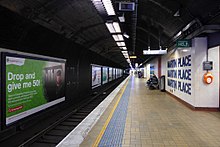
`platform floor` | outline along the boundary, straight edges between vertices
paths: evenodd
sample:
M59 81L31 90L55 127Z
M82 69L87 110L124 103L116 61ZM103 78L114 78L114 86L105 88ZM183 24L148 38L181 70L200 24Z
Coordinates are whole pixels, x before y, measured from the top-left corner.
M220 112L194 111L188 108L164 92L161 92L157 90L149 90L145 85L146 79L139 79L132 76L127 84L115 98L101 118L93 128L80 146L84 147L95 146L105 146L109 147L114 146L132 147L165 146L169 147L174 146L198 146L209 147L220 146ZM120 110L124 112L119 114L117 108L123 106L128 108ZM112 115L111 120L108 120L111 113ZM122 105L119 104L123 101ZM114 119L113 125L111 124ZM127 106L125 105L127 100Z

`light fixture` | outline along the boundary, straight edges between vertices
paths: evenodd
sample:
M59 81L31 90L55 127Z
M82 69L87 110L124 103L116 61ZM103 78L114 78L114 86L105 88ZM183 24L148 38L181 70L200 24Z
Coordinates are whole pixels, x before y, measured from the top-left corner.
M126 59L130 57L128 55L124 55L124 56Z
M120 49L127 50L127 48L125 47L120 47Z
M116 34L112 35L113 39L117 42L118 41L124 41L122 35L114 35Z
M112 23L105 23L110 33L115 33L115 30Z
M106 10L107 14L111 16L111 15L115 15L115 13L111 0L102 0L102 2Z
M125 32L124 34L123 32L123 36L127 38L128 40L130 36Z
M121 33L121 30L118 22L107 22L105 23L110 33Z
M118 38L120 41L124 41L123 36L120 34L119 33Z
M116 42L119 47L125 46L125 43L123 42Z
M119 39L117 35L112 35L112 36L115 41L119 41Z
M110 16L115 15L115 13L111 0L91 0L98 11L99 13L103 15L103 14L106 15L106 13Z
M130 59L136 59L138 57L136 56L130 56Z
M121 51L123 55L124 54L128 54L128 52L126 51Z
M143 55L156 55L167 54L167 50L143 50Z
M173 16L175 17L179 17L180 15L180 10L177 10Z
M125 22L124 12L123 15L118 17L120 22Z
M182 52L188 52L190 50L186 49L183 49Z
M120 26L118 22L113 22L113 25L116 33L121 33L121 31Z

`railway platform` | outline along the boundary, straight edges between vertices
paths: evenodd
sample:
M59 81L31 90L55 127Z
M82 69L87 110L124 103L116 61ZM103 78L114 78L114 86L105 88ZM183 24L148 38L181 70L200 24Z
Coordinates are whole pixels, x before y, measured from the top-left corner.
M190 109L165 92L161 92L158 90L149 90L145 85L146 79L142 79L130 76L109 95L106 99L109 103L102 102L85 120L59 143L56 147L79 146L86 147L90 146L109 147L132 147L175 146L202 146L207 147L220 146L220 123L219 125L220 117L219 112L201 111L195 111Z

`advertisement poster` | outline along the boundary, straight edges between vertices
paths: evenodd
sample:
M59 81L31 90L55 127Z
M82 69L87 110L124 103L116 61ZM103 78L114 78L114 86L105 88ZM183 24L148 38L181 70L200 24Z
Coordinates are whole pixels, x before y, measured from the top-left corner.
M101 85L101 67L99 66L94 66L93 64L92 69L92 88L93 88L97 87Z
M6 125L21 119L35 113L52 106L65 100L65 60L59 61L50 61L19 57L14 57L9 55L5 57L6 61L5 69L6 91Z
M124 76L123 75L123 71L124 70L120 69L120 77Z
M109 67L109 81L112 81L113 79L113 77L112 72L113 72L111 67Z
M152 77L154 73L155 68L154 65L150 65L150 76Z
M117 69L113 68L113 80L116 79L116 70Z
M108 81L108 68L107 67L103 67L102 70L102 84L106 84Z
M118 79L120 76L120 69L116 69L117 75L116 73Z

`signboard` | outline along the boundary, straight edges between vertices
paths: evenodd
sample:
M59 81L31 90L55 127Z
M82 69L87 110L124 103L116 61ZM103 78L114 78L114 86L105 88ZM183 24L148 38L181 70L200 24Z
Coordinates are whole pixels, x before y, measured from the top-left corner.
M108 68L106 67L102 67L102 84L104 84L108 83Z
M177 40L176 45L176 47L185 48L191 47L192 45L191 44L191 40L187 39L183 39L181 40Z
M171 59L167 61L167 86L171 89L175 90L176 92L190 96L192 95L192 61L191 54L183 54L177 58Z
M204 61L203 64L203 70L212 70L213 68L213 62L211 61Z
M109 81L112 81L113 79L112 71L113 73L113 71L111 67L109 67Z
M101 85L101 67L99 66L92 65L92 88L95 88Z
M113 68L113 77L112 75L114 81L116 78L116 70L117 69Z
M122 11L134 11L135 9L135 3L133 2L120 2L119 5L119 10Z
M7 54L4 59L5 59L5 82L6 114L6 125L26 117L47 108L59 103L65 100L65 61L63 60L52 61L45 59L36 59L32 57L23 56L19 55L15 55Z

